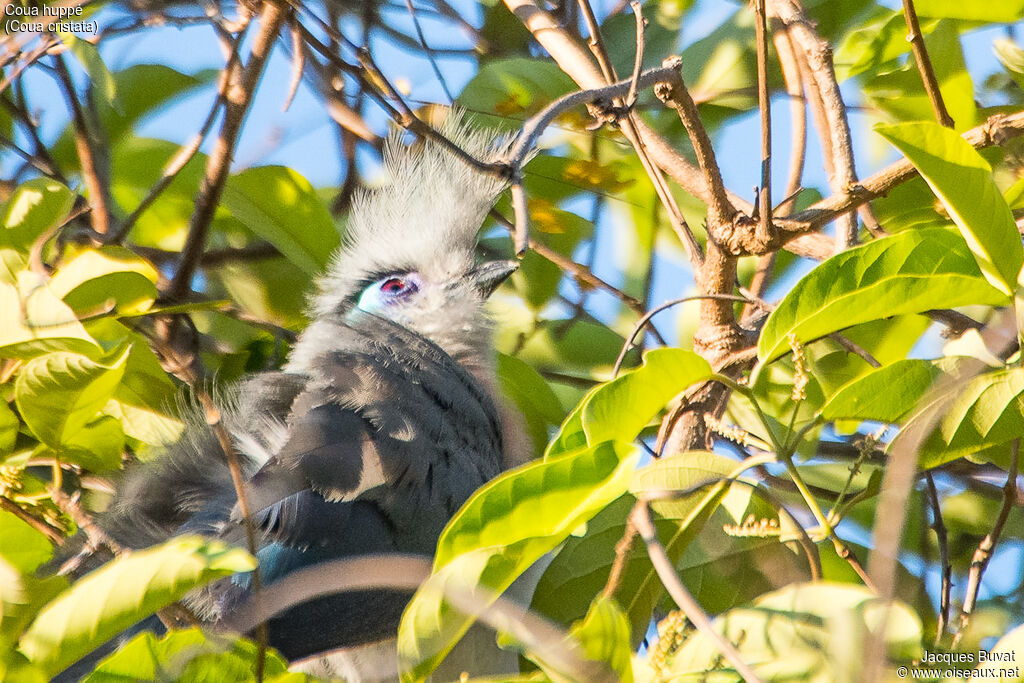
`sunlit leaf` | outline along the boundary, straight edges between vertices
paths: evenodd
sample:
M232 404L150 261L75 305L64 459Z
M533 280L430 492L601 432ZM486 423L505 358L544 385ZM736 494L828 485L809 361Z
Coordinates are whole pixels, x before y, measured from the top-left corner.
M1024 370L1015 368L985 374L946 386L944 394L934 398L932 402L916 411L905 426L904 430L911 430L914 423L937 422L935 430L922 446L919 467L927 469L1014 439L1024 433Z
M788 292L764 325L758 347L761 362L771 361L789 350L788 334L793 334L798 341L805 343L856 324L895 315L973 304L1002 305L1008 302L1007 295L986 282L963 238L953 231L942 228L899 233L838 254L811 271Z
M633 674L631 664L631 643L629 622L619 606L613 599L598 595L593 602L585 618L570 630L570 634L578 639L590 660L607 663L621 683L633 683Z
M4 206L2 224L0 231L0 246L10 247L23 252L28 252L35 240L62 222L72 207L74 200L74 194L62 184L54 180L46 178L36 178L19 185Z
M639 456L631 449L608 442L549 461L535 462L512 471L487 484L472 496L444 530L437 546L434 575L417 593L404 614L399 632L399 654L410 667L403 680L413 680L432 671L471 624L472 619L458 613L442 599L445 585L466 588L480 585L495 591L503 591L526 569L625 490Z
M715 628L735 645L740 655L765 680L795 679L819 681L833 681L859 671L863 665L861 644L869 628L874 630L886 615L886 606L878 602L876 594L861 586L820 582L793 585L763 596L746 607L732 609L714 620ZM689 674L698 676L728 666L710 637L700 630L680 634L685 643L670 653L658 673L665 678ZM885 652L894 659L910 658L921 652L922 625L918 617L905 604L897 602L889 609L885 639Z
M222 202L234 216L254 232L272 244L293 263L308 274L318 274L324 269L330 256L339 244L340 237L328 210L305 178L289 168L278 166L263 166L249 169L230 177L225 187Z
M0 509L0 557L11 566L22 573L29 573L33 571L44 562L48 561L53 554L53 548L47 537L23 520L9 512Z
M105 362L95 361L86 356L69 352L55 352L29 360L19 372L15 385L16 402L23 419L35 436L58 452L65 446L75 447L91 441L81 433L99 417L100 412L111 398L124 375L129 349L119 349ZM97 441L110 445L113 437L110 424L92 424L91 429L98 429L104 438ZM112 465L118 461L110 462L105 458L100 460ZM110 449L104 449L105 454L110 456Z
M112 308L125 313L136 313L148 310L157 296L156 283L160 273L151 264L128 250L118 246L106 246L98 249L86 248L74 256L54 273L49 284L50 290L80 315L94 314Z
M848 418L893 423L898 423L908 412L912 411L940 374L939 368L933 363L924 360L908 359L884 366L844 386L821 408L821 416L829 420Z
M99 351L99 347L78 320L73 310L50 291L49 286L27 271L20 271L16 286L0 281L0 355L17 358L29 358L55 350L64 350L82 353L91 353Z
M925 26L933 25L932 29L924 33L924 38L930 57L935 76L943 96L944 105L954 122L956 130L963 131L972 127L978 123L978 109L975 99L974 84L965 63L958 24L952 21L931 22L923 19ZM900 67L879 73L865 82L865 92L873 103L894 119L903 121L934 120L934 110L913 59L909 59ZM904 22L900 15L898 23Z
M925 17L945 18L984 22L1017 22L1024 13L1024 0L1005 0L996 3L980 2L964 2L957 0L915 0L914 5L918 16Z
M220 577L254 569L254 560L242 550L228 547L223 543L192 537L177 537L161 545L118 558L80 580L43 609L20 640L19 648L34 663L52 674L60 671L109 638L139 620L181 597L190 590Z
M93 672L84 679L84 683L127 683L143 680L219 681L225 683L244 683L252 680L256 659L259 655L256 645L248 640L208 634L197 628L172 631L162 637L146 632L141 633L98 664ZM264 666L265 680L281 680L277 677L287 672L287 663L272 650L265 653ZM307 680L300 674L293 674L297 681Z
M553 457L559 453L579 447L584 443L593 444L612 439L629 442L634 439L653 417L675 397L697 382L708 378L712 373L710 365L696 353L687 350L666 348L653 350L645 354L642 366L592 390L569 416L556 437L549 446L546 457Z
M5 401L0 401L0 462L2 462L6 457L13 450L18 433L20 421Z
M992 285L1009 295L1015 291L1024 256L1020 236L1010 210L993 180L991 166L962 138L950 129L928 122L876 127L877 131L901 151L916 166L956 223L985 276Z

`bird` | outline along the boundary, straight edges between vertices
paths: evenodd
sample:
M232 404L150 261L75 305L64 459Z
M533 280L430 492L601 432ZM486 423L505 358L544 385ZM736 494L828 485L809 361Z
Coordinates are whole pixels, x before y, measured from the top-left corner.
M385 145L382 162L388 181L355 197L342 241L310 301L310 323L298 337L282 369L256 374L216 393L221 420L242 463L245 499L258 537L257 557L261 583L268 588L293 571L329 560L387 551L431 556L442 529L473 492L502 472L531 458L517 411L500 396L487 300L517 267L515 260L477 261L478 231L507 181L499 175L478 170L444 144L429 138L407 146L394 136ZM129 548L144 548L180 534L197 533L242 543L244 515L217 436L196 408L183 436L156 458L129 471L99 523L109 536ZM376 589L325 597L289 609L268 622L269 643L293 662L331 650L380 642L394 636L409 593ZM511 141L473 126L456 110L438 127L442 137L478 160L498 161ZM205 622L215 624L253 589L251 577L242 574L191 594L185 603Z

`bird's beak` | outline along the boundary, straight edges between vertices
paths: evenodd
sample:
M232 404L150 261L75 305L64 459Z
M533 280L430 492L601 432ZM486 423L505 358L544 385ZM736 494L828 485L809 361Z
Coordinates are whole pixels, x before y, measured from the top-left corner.
M501 260L482 263L472 270L469 275L469 279L475 289L485 298L489 297L498 286L519 268L519 262L511 260Z

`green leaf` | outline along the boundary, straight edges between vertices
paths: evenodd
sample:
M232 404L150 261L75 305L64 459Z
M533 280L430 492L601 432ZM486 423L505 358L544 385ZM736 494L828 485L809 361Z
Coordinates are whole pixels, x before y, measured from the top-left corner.
M901 314L974 304L987 305L1006 305L1008 296L986 282L963 239L953 231L945 229L929 229L917 231L908 231L877 240L833 256L806 275L789 291L770 316L762 331L758 348L760 361L765 364L789 351L788 335L793 333L798 341L804 343L860 323Z
M820 415L827 420L846 418L884 422L895 424L913 410L941 372L935 364L927 360L907 359L877 369L843 386L821 409Z
M105 65L96 47L87 41L77 38L74 34L64 31L59 31L62 42L67 46L88 74L91 84L101 95L106 102L116 109L120 108L117 99L117 89L115 79Z
M753 495L750 486L725 486L717 483L736 469L736 462L711 453L689 452L664 459L665 466L640 469L632 489L693 491L679 500L654 502L654 521L658 536L687 586L706 609L715 613L742 604L760 594L795 580L805 580L809 574L805 554L775 537L722 533L731 528L742 529L753 520L775 520L779 516L774 507ZM603 590L616 557L616 547L625 533L625 521L637 499L626 494L588 522L585 535L568 538L541 577L530 607L564 624L583 617L593 596ZM664 590L646 554L634 547L623 566L619 588L614 594L629 616L635 646L644 637L656 605L665 605ZM787 535L794 531L783 517L775 528Z
M534 592L531 607L562 623L567 623L583 617L594 595L603 590L616 555L615 547L624 535L626 519L637 499L632 495L624 495L589 521L584 535L569 537L544 572ZM630 486L638 492L652 489L694 491L670 503L655 503L656 525L659 536L673 560L677 560L701 529L722 498L722 491L713 491L716 482L730 474L737 467L735 462L711 453L689 452L667 457L637 471ZM643 638L653 609L663 590L645 553L633 552L624 566L617 598L627 611L635 639Z
M19 372L15 385L15 398L23 419L34 435L53 449L58 450L98 417L123 377L129 349L123 348L116 351L108 362L95 361L84 355L68 352L55 352L29 360Z
M20 271L16 286L0 281L0 356L12 358L30 358L56 350L75 351L81 353L94 353L100 350L98 346L75 316L74 311L51 292L48 286L34 275L26 271Z
M0 246L9 247L25 253L30 250L34 241L49 230L59 225L65 218L73 205L75 196L71 191L59 182L45 178L36 178L19 185L5 205L0 233Z
M876 130L902 152L920 172L955 222L988 281L1003 292L1011 294L1015 291L1024 257L1020 236L1010 210L993 179L991 166L962 138L954 131L930 122L920 122L886 126L876 126Z
M255 560L242 550L229 547L218 541L209 541L196 537L177 537L161 545L120 557L89 574L46 606L20 640L19 648L36 665L53 674L62 670L95 647L139 620L175 601L191 590L218 578L255 568Z
M756 99L750 94L756 85L756 63L754 43L754 22L750 13L740 10L730 16L707 35L686 47L681 54L683 66L682 75L694 99L741 111L756 103Z
M306 179L290 168L279 166L263 166L249 169L230 177L225 187L222 202L234 216L254 232L272 244L294 264L310 275L320 273L327 264L330 256L339 244L340 237L329 212Z
M712 373L710 364L696 353L684 349L667 348L653 350L645 354L641 368L610 382L597 391L587 403L582 413L582 422L589 444L612 439L627 442L635 438L651 419L675 397L697 382L708 378Z
M20 425L20 421L10 408L6 401L0 401L0 463L11 453L14 448Z
M130 344L124 374L102 412L117 419L120 423L125 435L154 446L165 445L174 441L181 435L184 425L172 411L176 403L177 389L162 368L157 357L147 344L145 338L111 319L103 319L89 323L89 331L99 339L116 344Z
M116 246L106 246L99 248L85 248L61 266L52 277L49 284L50 290L80 315L94 314L109 307L121 313L140 313L149 309L157 296L156 284L159 274L153 265L125 248Z
M25 574L33 572L37 567L51 558L53 554L53 547L45 535L35 529L26 522L9 512L0 510L0 557L19 572Z
M172 631L160 638L148 631L139 634L100 663L90 675L84 679L84 683L129 683L145 680L217 681L219 683L246 683L253 680L253 673L258 652L255 644L248 640L206 634L198 628ZM264 662L264 676L269 677L287 674L287 663L272 650L267 652Z
M201 151L195 155L174 177L168 186L140 216L129 234L130 241L139 245L174 251L183 248L191 215L195 206L195 194L203 176L203 170L208 158ZM126 213L134 210L161 178L168 163L178 152L180 146L169 141L143 138L125 135L113 145L112 158L111 194ZM215 214L214 227L229 211L220 205Z
M920 467L927 469L1014 439L1024 433L1024 401L1021 397L1024 392L1024 369L1015 368L981 375L947 388L947 392L916 412L904 426L904 431L912 431L916 422L932 420L938 411L939 417L936 428L925 442L920 453Z
M215 268L206 270L211 284L221 284L228 297L245 311L259 319L293 329L300 329L308 323L302 313L313 285L311 273L305 271L290 260L282 257L277 257L248 262L242 261L227 262Z
M893 60L910 51L912 45L906 40L907 30L902 12L887 11L883 16L849 33L845 38L836 51L834 59L837 79L841 81L868 71L875 72L881 65ZM921 28L922 34L929 34L934 27L934 22L923 22Z
M14 650L3 648L0 652L0 679L8 683L45 683L50 679L42 671L35 667L20 653Z
M739 654L765 680L839 680L856 675L863 663L862 644L869 628L876 628L886 613L886 606L879 603L875 594L864 586L818 582L793 585L760 597L748 606L731 610L715 619L715 629L736 645ZM669 655L658 673L666 679L691 675L701 676L726 665L711 638L700 630L683 633L666 633L668 637L685 638L684 644ZM922 625L915 613L898 601L889 608L884 650L878 656L902 659L919 655L921 650Z
M579 640L589 659L607 664L623 683L633 683L633 674L631 660L632 651L630 633L630 626L625 614L613 599L599 595L593 602L584 620L576 625L570 630L570 634Z
M68 434L59 449L54 448L53 457L58 460L71 463L91 472L99 472L118 469L121 465L121 459L125 446L125 435L120 423L116 418L104 415L91 421L77 431Z
M983 671L1008 666L1008 663L1014 663L1019 671L1018 654L1024 651L1024 623L1013 629L1000 638L988 652L987 662L979 662L976 669L983 672L987 678L998 678L996 672Z
M1002 0L998 2L964 2L960 0L915 0L914 4L917 14L921 17L928 17L954 19L970 21L1001 23L1010 23L1019 21L1024 11L1024 0Z
M504 395L512 399L525 420L527 428L533 443L535 453L541 452L547 443L549 426L557 425L563 418L565 412L554 393L541 375L529 365L513 356L499 353L497 359L497 371Z
M974 97L974 84L966 65L960 40L960 28L956 21L945 20L937 22L932 30L924 36L937 81L943 95L944 104L958 131L965 131L978 123L979 113ZM891 119L899 121L934 120L934 111L915 63L911 57L901 67L880 73L866 81L864 91L872 103L886 113Z
M677 500L652 503L652 509L658 516L678 522L671 525L666 536L661 539L670 560L675 563L699 533L730 491L732 484L724 479L735 470L735 463L712 453L688 452L658 460L637 472L630 487L631 493L638 495L651 491L693 491L693 493ZM646 555L626 568L620 593L625 601L634 632L639 638L665 588Z
M1022 49L1012 40L1004 38L999 38L993 41L993 48L999 60L1019 86L1024 87L1024 49Z
M693 384L711 376L712 370L708 362L692 351L675 348L664 348L646 352L642 366L591 390L566 420L557 436L552 440L545 457L550 458L585 444L593 444L612 439L625 442L635 439L652 418L673 399Z
M555 99L576 89L576 85L555 63L547 59L515 57L490 61L484 64L459 95L458 103L470 111L498 114L502 119L521 120L538 111ZM487 123L491 126L502 123L488 118Z
M119 111L101 111L104 126L110 140L119 140L126 136L134 124L148 114L158 112L165 103L188 96L188 91L212 81L219 72L213 69L201 71L193 75L182 73L162 64L137 64L113 73Z
M524 571L544 554L559 544L573 531L625 491L638 457L634 450L618 444L604 443L550 461L534 462L505 474L481 488L467 502L442 533L435 557L435 574L418 591L406 609L399 631L398 642L401 661L409 667L402 680L416 680L432 671L472 623L472 619L456 612L442 598L447 585L466 587L482 586L498 592L505 590Z

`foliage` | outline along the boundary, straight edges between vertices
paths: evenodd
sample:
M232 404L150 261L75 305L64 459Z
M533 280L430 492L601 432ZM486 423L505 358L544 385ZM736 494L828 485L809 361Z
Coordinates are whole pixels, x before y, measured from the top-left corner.
M864 0L845 2L768 0L769 54L758 55L754 6L713 16L704 1L645 0L644 67L681 54L681 78L711 139L727 186L760 170L761 157L730 137L757 117L757 59L764 58L770 92L797 105L782 129L793 135L811 109L821 143L795 154L775 151L793 170L771 225L737 194L721 192L733 213L715 211L715 178L691 161L712 164L670 88L640 89L637 101L599 99L561 112L522 171L531 243L519 272L495 296L497 366L505 395L520 411L537 459L483 486L452 519L438 543L432 575L410 602L397 637L406 681L427 677L474 622L460 595L485 614L521 576L534 577L530 610L559 635L545 645L511 632L499 642L523 655L521 680L571 680L574 657L612 681L739 680L721 638L764 680L881 680L928 653L1024 653L1024 591L1018 463L1024 424L1022 217L1024 209L1024 49L1009 38L996 39L991 73L965 65L964 45L1021 20L1024 3L915 2L930 72L913 55L902 13ZM238 6L238 23L189 3L89 3L84 16L110 30L91 41L68 34L7 33L0 106L0 540L0 681L45 681L125 629L157 613L167 621L180 597L217 579L253 569L253 557L220 541L183 536L146 550L125 552L94 527L125 465L151 459L182 433L181 394L282 364L289 342L305 323L303 300L341 241L355 188L373 183L368 168L387 126L431 120L432 106L408 109L388 80L401 71L394 45L449 69L442 52L424 48L396 4L336 2L305 6L288 20L271 0ZM564 95L601 84L578 3L561 2L556 18L529 2L437 2L427 22L427 43L462 29L457 58L473 66L455 101L482 125L513 131ZM274 83L260 79L259 31L269 32L274 59L286 60L276 33L292 33L305 97L334 118L345 175L338 188L309 182L302 161L231 167L231 158L252 158L260 143L237 132ZM197 628L174 628L163 636L141 631L91 668L87 681L301 679L280 656L244 638ZM242 60L190 73L165 62L114 67L109 46L119 33L142 36L163 20L181 28L214 25ZM622 3L581 3L598 7L600 61L623 77L633 71L637 24ZM167 105L214 102L194 146L153 137ZM853 133L858 155L872 146L899 160L874 176L844 181L844 136ZM57 128L37 121L38 73L53 75L63 111ZM661 312L645 332L634 325L664 295L712 297ZM484 226L481 250L512 256L504 220ZM853 93L870 130L854 127L832 97ZM677 581L712 618L679 610ZM640 506L652 510L654 534L637 537ZM703 257L687 256L678 235L691 230ZM860 207L862 221L844 242L842 224ZM686 44L691 22L706 22L705 38ZM80 569L82 537L97 556ZM948 111L954 127L935 124L937 108ZM510 217L517 209L504 197L495 213ZM658 570L659 548L676 572ZM362 32L368 51L345 40Z

